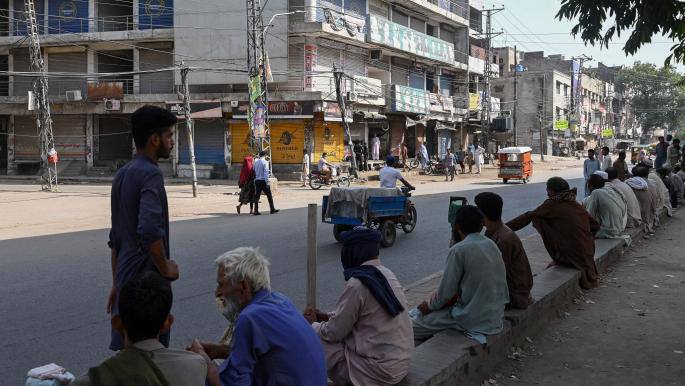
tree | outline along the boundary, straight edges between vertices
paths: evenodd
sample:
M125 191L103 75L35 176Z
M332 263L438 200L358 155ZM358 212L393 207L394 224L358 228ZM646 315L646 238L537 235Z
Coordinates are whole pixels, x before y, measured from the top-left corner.
M622 50L628 55L633 55L644 45L650 43L653 35L663 35L677 42L671 47L670 54L666 59L665 65L669 65L672 60L679 63L685 63L685 3L678 0L561 0L561 6L556 16L560 20L567 19L573 22L577 17L577 24L573 27L571 32L574 37L580 34L581 39L586 43L608 47L609 42L616 36L620 37L623 32L630 34Z
M639 125L647 132L655 128L667 127L672 131L679 131L685 120L685 89L680 82L682 75L669 66L658 68L655 64L635 62L633 66L621 69L616 78L616 87L625 91L630 100L631 110Z

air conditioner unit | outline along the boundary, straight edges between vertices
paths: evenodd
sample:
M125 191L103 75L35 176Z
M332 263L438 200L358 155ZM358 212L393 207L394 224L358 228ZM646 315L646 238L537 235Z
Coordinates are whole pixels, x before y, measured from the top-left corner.
M239 106L239 101L235 100L231 101L230 102L231 107L235 108Z
M383 55L382 54L382 50L370 50L369 55L370 53L370 59L373 60L381 60Z
M357 102L358 100L358 94L355 92L348 92L347 95L347 100L350 102Z
M105 99L104 102L104 107L105 111L120 111L121 109L121 102L120 100L112 99Z
M81 101L82 99L81 91L79 90L69 90L71 91L66 91L66 97L67 101Z

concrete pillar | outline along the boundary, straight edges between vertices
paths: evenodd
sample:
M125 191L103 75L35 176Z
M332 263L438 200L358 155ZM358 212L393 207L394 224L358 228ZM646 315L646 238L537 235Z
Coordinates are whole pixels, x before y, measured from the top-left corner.
M93 128L94 114L87 114L86 121L86 134L85 132L86 140L86 167L89 169L93 167L93 159L94 155L93 142L93 132L94 132Z
M133 13L133 27L134 31L139 29L139 0L134 0L132 1Z
M46 34L53 33L58 34L56 33L61 33L61 31L55 30L50 31L48 22L49 20L49 5L50 1L45 1L44 4L44 8L43 12L44 18L44 31L40 31L40 29L39 28L39 33ZM37 10L35 11L38 13L41 11Z
M133 71L140 71L140 49L136 47L133 50ZM133 77L133 94L140 94L140 75L136 73Z
M97 5L95 0L89 0L88 5L88 20L89 18L88 27L88 32L96 32L97 30L97 18L96 9Z
M15 136L14 119L14 115L10 115L8 122L7 133L8 136L7 141L7 175L16 175L17 171L17 166L15 162Z
M316 21L317 7L317 0L304 0L305 12L305 19L304 17L305 22L312 22Z
M13 19L10 19L9 21L8 36L13 36L14 34L15 22L17 22ZM14 1L8 1L8 15L13 18L15 17L14 14Z
M14 83L15 77L13 76L9 76L8 79L8 96L11 96L10 97L14 96ZM11 50L10 49L8 56L8 71L11 71L10 72L14 71L14 55L13 55Z

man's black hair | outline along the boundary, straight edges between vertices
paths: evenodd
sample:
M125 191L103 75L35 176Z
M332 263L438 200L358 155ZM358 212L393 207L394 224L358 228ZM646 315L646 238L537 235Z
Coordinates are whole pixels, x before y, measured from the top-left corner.
M467 205L461 207L457 212L455 218L455 223L459 228L464 235L468 235L474 233L478 233L482 230L483 226L483 215L481 211L475 206L471 205Z
M553 177L549 179L548 178L546 185L547 189L551 190L553 192L558 193L569 190L570 188L568 182L564 179L560 177Z
M610 150L608 146L604 146L603 148L602 146L602 151L606 151L609 152Z
M678 138L674 138L672 142L674 143L678 142L676 143L680 143L680 139Z
M324 157L328 156L327 155L326 151L325 153L324 151L321 156Z
M267 151L263 150L259 152L259 157L263 157L267 155Z
M624 151L620 151L618 155L619 157L619 159L625 159L626 157L626 152Z
M487 218L492 221L497 221L501 220L503 206L503 202L502 197L495 193L491 192L483 192L476 195L475 199L475 203L478 208L483 214Z
M156 106L146 105L136 110L131 116L131 120L132 134L136 148L141 149L145 147L150 137L155 134L160 135L170 127L175 125L178 122L176 116L164 109Z
M647 178L648 178L649 174L649 169L647 166L643 165L639 165L635 166L632 171L632 174L638 177Z
M170 282L155 272L147 271L138 275L122 287L119 296L119 314L129 338L132 342L156 338L159 334L162 327L171 310L173 298Z
M595 150L593 149L588 149L588 154L592 152L593 153L595 153Z
M594 189L599 189L603 188L605 184L605 179L601 176L596 174L592 174L588 179L588 186L593 188Z
M608 180L610 181L618 178L618 169L613 167L609 167L604 171L606 172L608 176Z

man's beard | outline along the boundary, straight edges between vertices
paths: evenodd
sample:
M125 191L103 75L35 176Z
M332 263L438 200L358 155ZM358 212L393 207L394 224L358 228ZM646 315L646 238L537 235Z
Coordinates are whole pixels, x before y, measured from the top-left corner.
M230 300L225 297L217 297L216 302L220 313L232 324L236 321L238 316L240 312L240 307L238 303L232 300Z
M159 159L168 159L170 156L172 150L173 152L173 147L171 148L169 152L167 152L163 144L161 142L159 146L157 149L156 154Z

